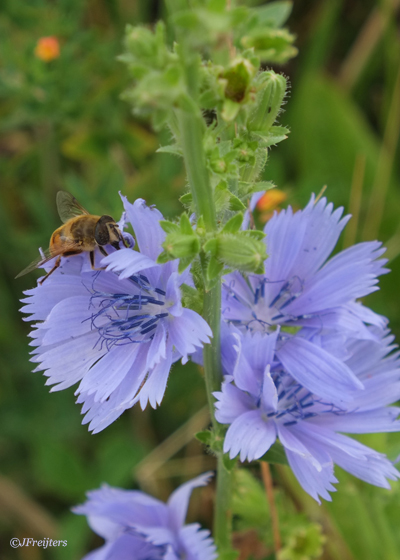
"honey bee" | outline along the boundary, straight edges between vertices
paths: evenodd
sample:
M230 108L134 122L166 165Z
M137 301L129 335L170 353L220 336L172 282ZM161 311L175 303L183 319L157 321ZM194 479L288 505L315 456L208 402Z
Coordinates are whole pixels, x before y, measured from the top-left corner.
M89 214L69 192L59 191L56 196L57 210L63 225L54 231L50 239L49 249L44 251L43 255L34 261L15 277L17 278L30 272L56 257L57 258L53 267L38 284L42 284L60 265L62 257L77 255L83 252L89 252L92 269L95 270L95 249L98 248L104 257L108 254L104 248L105 245L110 245L118 250L121 241L125 247L126 243L118 226L113 218L108 215L98 216Z

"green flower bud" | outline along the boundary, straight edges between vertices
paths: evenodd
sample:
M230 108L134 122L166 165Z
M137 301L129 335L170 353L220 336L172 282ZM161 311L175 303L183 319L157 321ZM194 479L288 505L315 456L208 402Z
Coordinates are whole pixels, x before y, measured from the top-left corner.
M171 256L175 258L185 258L190 257L194 258L198 254L200 250L200 245L198 237L195 235L188 235L180 233L171 233L168 234L164 243L163 242L163 247L167 253Z
M264 261L267 257L266 252L266 247L263 241L258 240L244 232L240 232L236 234L222 233L215 238L209 241L204 247L205 251L209 252L221 262L230 267L246 272L262 273L264 270Z
M246 48L252 48L262 61L266 62L282 64L291 58L297 55L298 49L292 45L295 39L294 35L289 33L286 29L276 29L266 26L262 26L251 31L249 35L243 37L241 41L242 45Z
M258 80L258 91L254 108L250 115L247 125L248 130L253 131L267 131L272 126L276 119L280 110L285 95L286 87L286 80L283 76L271 71L262 73Z
M226 83L225 88L225 97L230 100L239 103L244 100L249 90L251 83L256 71L253 65L246 58L236 58L231 64L227 70L221 76Z

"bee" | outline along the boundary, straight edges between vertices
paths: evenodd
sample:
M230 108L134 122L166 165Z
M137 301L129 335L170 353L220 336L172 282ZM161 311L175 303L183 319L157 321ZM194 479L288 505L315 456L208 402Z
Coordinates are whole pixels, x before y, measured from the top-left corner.
M125 247L126 243L118 226L113 218L108 215L98 216L89 214L69 192L59 191L56 196L57 210L63 225L54 231L50 239L49 249L44 251L43 255L34 261L15 277L17 278L26 274L43 265L57 256L54 266L38 284L42 284L60 265L61 258L80 254L84 252L89 252L92 270L95 270L95 249L98 248L104 257L108 254L104 248L105 245L110 245L119 251L121 241Z

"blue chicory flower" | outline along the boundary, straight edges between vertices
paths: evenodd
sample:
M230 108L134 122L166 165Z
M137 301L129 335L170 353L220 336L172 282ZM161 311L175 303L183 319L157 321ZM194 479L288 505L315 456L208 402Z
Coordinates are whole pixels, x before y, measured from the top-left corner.
M399 407L386 407L400 398L400 376L399 353L393 352L392 337L385 331L380 331L375 327L369 327L372 340L348 339L342 352L346 355L344 363L363 384L363 388L353 394L352 402L344 401L339 405L311 392L297 381L279 360L277 349L279 330L269 334L248 331L244 333L232 326L224 332L222 357L225 376L221 391L213 393L216 398L216 418L220 423L229 425L224 444L224 450L233 458L240 454L240 461L260 459L278 438L285 449L289 464L304 490L319 502L319 496L330 501L329 491L334 491L333 483L337 482L333 472L334 463L361 479L378 486L389 488L388 479L394 480L400 477L399 473L385 456L340 433L370 433L400 431L400 421L396 419L400 411ZM329 336L316 335L311 342L316 347L330 344Z
M146 205L140 198L132 205L122 196L127 218L133 227L139 251L125 248L113 252L98 262L105 270L92 271L86 254L62 259L62 264L43 284L25 292L23 312L31 315L26 320L35 321L31 344L35 347L31 360L39 364L35 371L45 370L48 385L53 385L52 391L62 390L79 382L77 402L83 404L84 421L94 433L101 431L138 401L143 410L149 402L154 409L162 400L172 363L180 358L185 363L190 355L210 340L211 330L202 317L192 310L182 307L180 285L191 282L190 272L178 273L178 260L162 264L156 262L166 235L158 222L163 218L159 211Z
M85 556L84 560L179 560L183 557L187 560L213 560L217 559L216 548L208 530L202 529L198 523L184 525L191 492L194 488L206 485L210 477L210 473L206 473L184 484L173 493L166 504L140 491L130 491L104 486L100 489L89 492L87 502L73 509L74 513L86 515L90 526L98 534L106 540L103 547Z
M375 325L381 329L385 328L387 320L355 301L378 289L376 285L378 276L387 272L384 266L387 261L380 258L384 251L379 242L360 243L327 260L350 216L342 218L342 208L336 209L323 198L316 203L313 195L305 209L294 213L290 207L273 216L265 228L268 258L265 262L265 275L249 274L246 278L237 271L225 276L223 287L222 314L225 321L237 326L241 331L270 333L279 327L283 327L278 337L277 356L285 368L299 384L322 397L339 404L346 400L351 400L353 394L362 388L362 383L340 357L337 351L331 352L333 346L340 348L347 338L374 339L374 334L366 325ZM331 345L324 347L312 341L315 333L332 334Z

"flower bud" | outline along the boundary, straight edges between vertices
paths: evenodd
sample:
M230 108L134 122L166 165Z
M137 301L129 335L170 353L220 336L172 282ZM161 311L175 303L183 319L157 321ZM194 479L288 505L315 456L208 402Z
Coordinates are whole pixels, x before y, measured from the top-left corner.
M212 253L212 255L229 267L235 268L245 272L263 273L264 269L264 261L267 257L266 252L266 247L263 241L258 240L244 232L234 234L226 234L222 233L218 237L211 240L205 245L204 249Z
M253 131L267 131L274 124L279 112L285 95L286 87L286 80L283 76L271 71L262 73L258 81L258 91L254 108L250 115L247 125L248 130Z

